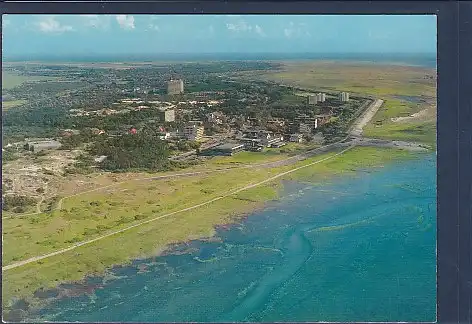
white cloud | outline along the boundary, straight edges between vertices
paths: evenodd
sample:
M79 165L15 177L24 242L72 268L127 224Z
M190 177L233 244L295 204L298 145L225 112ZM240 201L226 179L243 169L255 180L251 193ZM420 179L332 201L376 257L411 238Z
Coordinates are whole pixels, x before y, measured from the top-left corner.
M311 35L309 31L305 29L306 25L307 24L301 23L295 24L291 21L288 26L282 30L285 36L285 37L290 38L307 37L311 37Z
M93 28L102 29L109 27L109 23L110 17L106 15L81 15L81 16L84 21L84 25L87 27Z
M238 22L234 23L227 23L226 25L228 30L235 32L243 32L250 31L252 30L252 26L247 23L247 22L243 20L239 20Z
M255 25L255 32L260 35L260 36L265 37L266 35L262 28L258 25Z
M72 26L67 25L63 25L58 21L56 20L54 16L48 16L44 17L41 17L39 22L37 26L41 32L48 33L61 33L65 32L72 31L74 30Z
M130 15L116 15L116 19L121 28L126 29L135 29L134 18L134 16Z
M247 33L253 33L261 37L265 37L266 35L263 28L259 25L257 24L253 25L249 24L246 20L242 19L240 15L228 15L226 16L230 18L229 20L226 24L226 29L227 29L231 32L236 34Z

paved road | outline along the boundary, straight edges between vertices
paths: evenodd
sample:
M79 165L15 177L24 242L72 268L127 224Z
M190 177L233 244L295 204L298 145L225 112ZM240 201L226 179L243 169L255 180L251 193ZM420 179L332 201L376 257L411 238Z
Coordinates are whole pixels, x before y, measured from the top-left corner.
M377 112L383 104L383 100L379 99L376 99L357 120L354 126L351 130L351 136L357 137L361 137L362 136L363 128L367 125Z

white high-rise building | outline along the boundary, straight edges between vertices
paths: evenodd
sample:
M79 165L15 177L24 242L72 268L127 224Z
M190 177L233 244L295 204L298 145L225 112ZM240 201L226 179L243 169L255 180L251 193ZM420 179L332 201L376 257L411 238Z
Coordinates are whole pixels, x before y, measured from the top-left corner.
M326 94L324 93L319 93L315 96L317 97L317 101L320 102L325 102L326 100Z
M349 93L347 92L341 92L339 95L339 100L343 102L345 102L349 101Z
M168 95L172 95L179 94L184 92L184 85L183 81L179 79L180 80L172 80L168 81L167 87L167 91Z
M172 109L168 109L170 110L166 110L163 112L161 112L161 119L166 122L174 122L175 120L175 111Z

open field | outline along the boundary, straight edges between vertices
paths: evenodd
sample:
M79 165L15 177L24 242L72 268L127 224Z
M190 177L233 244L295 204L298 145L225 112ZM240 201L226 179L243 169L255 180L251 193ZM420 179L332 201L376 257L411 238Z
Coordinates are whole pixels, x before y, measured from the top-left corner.
M332 156L336 153L328 153L290 166L268 169L233 170L226 173L169 180L130 182L112 188L77 196L65 201L62 210L30 217L4 220L3 225L4 243L15 241L14 245L4 244L4 265L36 255L52 252L71 245L78 240L88 239L164 214L206 201L250 184L269 178L273 175ZM211 236L215 225L227 223L260 206L266 201L277 197L279 182L275 180L201 207L152 222L59 255L4 272L4 301L8 302L14 296L28 296L40 287L52 287L61 282L80 280L86 274L101 273L111 265L124 263L132 259L156 255L168 244L194 238ZM364 148L354 148L344 154L289 174L283 178L317 182L332 176L351 172L357 168L380 166L392 160L412 156L407 151Z
M6 101L2 102L2 110L7 110L11 108L25 104L28 101L24 100L12 100L10 101Z
M16 74L16 73L5 72L3 73L2 74L2 88L5 89L10 89L20 85L25 82L30 81L41 81L54 80L57 78L45 76L28 76Z
M317 61L311 62L284 62L283 70L277 71L251 73L251 77L275 81L308 89L317 90L323 90L348 91L353 93L366 94L382 97L391 95L414 96L421 96L427 98L431 98L435 97L436 90L435 71L430 69L392 65L380 65L364 63L347 63L323 61ZM249 77L249 73L241 73L241 75L245 75Z
M435 145L436 141L436 104L430 101L426 104L407 102L396 99L387 99L378 112L364 130L364 135L369 137L387 139L393 139L422 142Z

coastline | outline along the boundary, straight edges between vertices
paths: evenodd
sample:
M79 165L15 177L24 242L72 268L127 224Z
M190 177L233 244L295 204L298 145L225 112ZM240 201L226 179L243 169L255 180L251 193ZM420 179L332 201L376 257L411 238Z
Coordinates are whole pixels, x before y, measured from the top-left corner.
M88 277L106 273L109 268L118 265L125 266L134 262L133 260L159 256L173 244L185 242L194 239L210 238L214 237L216 227L235 223L260 209L264 208L268 201L277 199L281 184L279 180L276 184L268 183L256 188L249 189L244 195L239 195L238 199L227 198L222 201L214 203L210 206L200 207L194 217L211 218L210 224L206 223L202 228L194 229L194 233L185 233L185 235L168 242L159 242L160 249L156 249L156 245L152 243L152 248L142 251L141 256L132 254L116 262L112 262L95 271L80 274L68 280L63 280L62 283L80 283L86 281ZM295 173L285 178L296 180L301 178L310 183L317 183L338 176L344 176L348 174L355 174L355 170L361 166L366 167L379 167L387 163L401 162L407 158L415 158L419 155L393 149L363 148L356 150L351 158L338 158L334 163L322 163ZM41 307L41 302L32 297L38 289L23 290L22 296L31 307ZM62 282L45 280L39 286L47 289L56 286ZM11 310L15 309L15 303L5 305L8 299L4 298L4 306L8 306ZM152 234L153 228L139 232L141 237L145 233ZM39 265L24 266L32 271ZM7 281L12 282L7 278L12 275L7 271L4 275ZM383 153L372 158L372 154L379 151ZM123 241L123 237L116 237L117 241ZM21 306L25 301L17 299ZM312 159L320 159L319 156ZM331 168L326 166L331 164Z
M249 216L267 209L268 207L270 211L272 205L265 201L256 209L252 209L243 214L237 214L226 223L215 227L215 232L210 236L202 238L192 238L181 242L177 242L169 245L158 254L144 258L131 260L126 264L116 265L112 267L102 275L94 276L95 275L88 276L79 281L63 284L58 289L44 290L40 292L44 296L48 295L52 298L43 298L34 306L41 308L56 300L60 296L64 298L82 296L87 299L92 296L95 290L104 288L99 284L103 281L113 280L113 276L120 276L120 273L126 272L126 274L132 276L136 273L147 272L146 264L164 262L159 260L160 257L171 256L182 254L186 254L191 251L193 245L193 241L219 242L219 236L215 236L216 231L221 228L226 231L232 228L238 228L245 218ZM339 181L344 182L346 176L362 176L363 171L359 172L349 172L330 176L328 186ZM408 161L403 159L392 162L379 165L369 172L381 171L381 167L389 168L398 163L402 163ZM296 187L304 186L298 180L290 181L287 194ZM410 161L422 157L414 155ZM205 256L202 262L211 262ZM275 207L280 200L276 198ZM318 182L308 182L312 185ZM25 305L19 302L18 306ZM283 194L284 199L288 197ZM294 193L298 192L297 189Z

